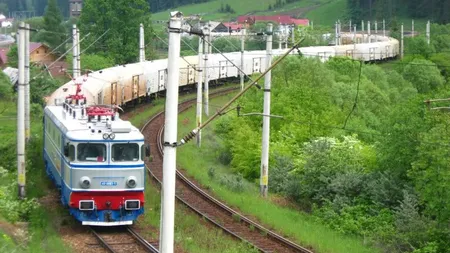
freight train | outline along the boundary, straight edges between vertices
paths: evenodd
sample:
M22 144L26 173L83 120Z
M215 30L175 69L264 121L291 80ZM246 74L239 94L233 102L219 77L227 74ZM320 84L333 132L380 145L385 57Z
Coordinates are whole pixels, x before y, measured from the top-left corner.
M60 190L62 203L69 208L71 214L85 225L113 226L130 224L143 212L145 175L144 158L149 155L149 146L144 143L144 138L139 130L126 121L122 121L117 114L117 108L135 104L164 92L167 84L167 59L162 59L117 66L89 73L63 85L49 97L44 118L44 132L45 136L44 155L47 172ZM358 35L343 34L352 40L368 42L337 46L305 47L298 49L304 57L315 57L326 62L330 57L343 56L367 62L391 59L399 54L399 42L395 39L383 36L366 37ZM246 75L258 74L266 71L265 60L266 51L245 51L243 64L241 64L241 52L208 55L207 74L211 82L239 77L240 73L237 68L242 66ZM180 71L179 89L195 85L197 81L199 56L188 56L179 59ZM272 50L273 56L283 55L287 49ZM299 53L294 50L293 54Z

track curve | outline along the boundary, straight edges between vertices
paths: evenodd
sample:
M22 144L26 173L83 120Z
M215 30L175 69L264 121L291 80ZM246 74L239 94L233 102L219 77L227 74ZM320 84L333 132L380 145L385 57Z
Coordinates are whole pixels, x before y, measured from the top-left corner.
M302 247L253 221L235 211L208 194L177 170L176 187L176 198L195 212L208 220L218 227L235 237L251 244L261 252L292 252L313 253L309 249ZM153 147L158 147L151 149L153 161L147 162L149 174L161 185L163 174L163 155L162 140L164 125L164 112L160 112L151 118L141 129L147 142ZM179 112L183 112L195 104L196 100L192 99L179 103ZM230 92L235 89L226 89L209 94L212 97L222 95Z

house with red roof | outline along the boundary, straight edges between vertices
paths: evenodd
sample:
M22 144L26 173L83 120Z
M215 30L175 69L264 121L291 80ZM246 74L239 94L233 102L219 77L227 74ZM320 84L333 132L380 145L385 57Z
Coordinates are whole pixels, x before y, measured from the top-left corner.
M266 21L264 22L270 21L282 25L291 25L304 26L308 26L309 24L309 20L307 19L295 19L288 15L263 16L256 16L251 15L247 16L239 16L237 19L237 23L243 24L247 24L251 25L259 21Z
M243 28L243 24L241 24L233 22L223 22L224 23L222 24L228 28L228 32L240 32Z

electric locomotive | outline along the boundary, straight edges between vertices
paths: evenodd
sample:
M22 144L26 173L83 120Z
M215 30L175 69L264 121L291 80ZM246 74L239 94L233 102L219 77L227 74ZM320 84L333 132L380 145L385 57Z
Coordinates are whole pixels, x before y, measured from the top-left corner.
M44 124L44 159L46 167L46 172L61 192L61 200L64 206L68 207L71 214L84 225L105 226L130 225L144 212L144 200L145 170L144 159L150 155L150 147L144 143L144 137L141 132L128 121L124 121L119 118L118 108L113 106L87 106L86 97L81 94L81 85L76 83L76 94L67 96L63 99L55 99L55 105L45 107Z

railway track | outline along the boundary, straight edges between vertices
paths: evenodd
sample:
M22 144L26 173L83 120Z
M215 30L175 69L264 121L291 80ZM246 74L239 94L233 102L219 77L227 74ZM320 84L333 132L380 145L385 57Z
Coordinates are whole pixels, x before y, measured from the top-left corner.
M292 252L313 253L309 249L302 247L253 221L235 211L208 194L177 170L176 175L176 198L195 212L226 232L239 239L247 242L251 244L261 252ZM161 185L163 174L163 152L162 139L164 128L164 112L160 112L150 119L141 129L147 141L151 146L156 148L151 149L153 159L151 162L147 162L149 174ZM193 99L179 103L179 112L183 112L195 104L197 100ZM210 97L219 96L230 92L235 89L228 89L219 91L210 94Z
M158 253L157 245L153 245L148 242L129 226L124 227L90 227L92 232L103 248L112 253L131 252L145 252Z

